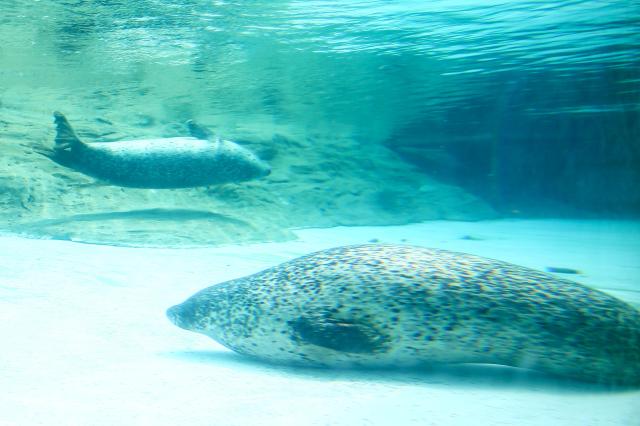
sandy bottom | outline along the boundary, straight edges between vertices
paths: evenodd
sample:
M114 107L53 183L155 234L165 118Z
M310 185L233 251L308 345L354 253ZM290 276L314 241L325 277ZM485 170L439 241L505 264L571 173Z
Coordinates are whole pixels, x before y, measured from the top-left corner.
M211 284L258 271L314 250L375 239L385 242L402 242L474 253L540 269L550 266L574 268L582 274L564 276L603 289L636 305L640 304L640 222L558 221L493 221L473 223L436 222L400 227L369 227L302 230L295 242L180 250L123 248L8 237L0 237L0 334L3 343L0 355L0 425L406 425L640 425L640 390L614 390L507 369L487 367L456 367L427 372L380 372L334 371L275 367L253 362L231 352L206 337L175 328L164 316L165 309Z

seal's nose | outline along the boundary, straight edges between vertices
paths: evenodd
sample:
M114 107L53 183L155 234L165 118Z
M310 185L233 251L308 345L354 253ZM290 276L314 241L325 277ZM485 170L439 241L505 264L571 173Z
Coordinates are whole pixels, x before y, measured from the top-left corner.
M166 314L170 321L174 324L179 327L184 328L182 324L180 313L181 309L181 305L175 305L166 310Z

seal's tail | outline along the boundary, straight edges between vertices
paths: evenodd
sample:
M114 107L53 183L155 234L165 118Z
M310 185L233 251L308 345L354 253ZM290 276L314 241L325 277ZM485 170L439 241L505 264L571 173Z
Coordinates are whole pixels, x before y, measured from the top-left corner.
M72 149L77 146L83 145L83 142L78 138L73 129L63 114L57 111L53 112L56 126L56 134L54 151L62 151Z

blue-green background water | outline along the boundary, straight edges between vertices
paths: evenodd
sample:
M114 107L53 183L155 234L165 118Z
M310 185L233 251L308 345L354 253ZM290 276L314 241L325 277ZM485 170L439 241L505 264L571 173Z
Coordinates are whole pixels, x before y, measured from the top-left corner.
M48 111L61 107L79 117L110 111L121 122L145 128L201 116L217 123L220 131L247 122L286 127L301 136L347 134L362 144L384 145L431 177L463 187L488 201L502 213L630 215L640 212L640 30L640 3L636 1L452 1L320 1L18 0L4 0L0 9L0 89L4 108Z
M638 306L638 221L560 220L556 217L609 219L640 214L640 1L431 0L411 1L0 0L0 232L74 241L34 241L0 235L0 334L9 345L0 354L0 375L9 390L0 401L0 420L15 424L192 424L477 424L567 424L630 425L640 417L637 390L612 390L496 371L419 376L317 371L300 373L248 362L168 323L164 310L207 285L249 275L301 255L333 246L378 241L444 248L507 261L541 270L557 266L577 273L567 276ZM55 134L50 113L62 110L86 142L186 135L183 121L193 119L254 151L273 166L270 177L236 184L169 190L122 188L100 182L37 154L37 149L52 147ZM158 247L162 250L83 245L74 242ZM552 217L548 220L481 221L482 219ZM169 250L167 247L227 246L197 250ZM404 226L433 219L477 222L438 221Z

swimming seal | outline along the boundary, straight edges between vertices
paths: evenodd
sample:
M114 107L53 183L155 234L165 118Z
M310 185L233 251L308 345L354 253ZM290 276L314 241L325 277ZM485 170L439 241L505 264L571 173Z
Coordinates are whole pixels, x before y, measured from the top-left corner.
M270 174L269 166L248 150L233 142L214 138L209 131L192 122L188 122L192 137L181 137L110 142L96 142L89 144L83 142L79 139L63 114L59 112L54 112L57 133L54 150L45 154L58 163L114 185L139 188L183 188L225 183L246 181Z
M167 311L168 318L179 327L207 335L236 352L271 362L334 367L407 367L441 363L485 363L528 368L579 380L611 385L640 386L640 312L633 307L600 291L521 266L468 254L405 245L367 244L334 248L307 255L249 276L208 287Z

